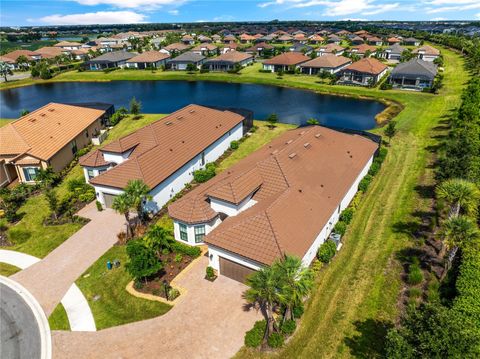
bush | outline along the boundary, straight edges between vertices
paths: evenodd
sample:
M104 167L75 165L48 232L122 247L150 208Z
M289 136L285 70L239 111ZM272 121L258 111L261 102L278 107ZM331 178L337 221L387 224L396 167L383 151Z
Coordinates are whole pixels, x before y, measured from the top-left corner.
M91 149L90 146L86 146L88 147L85 147L77 151L76 156L77 157L81 157L88 153L90 150Z
M251 330L247 331L244 338L244 342L245 346L253 348L260 346L263 340L264 335L266 328L266 322L265 320L261 320L256 322Z
M338 221L334 227L334 232L341 235L342 237L345 233L347 228L347 224L345 222L341 221Z
M286 320L281 326L281 332L286 335L288 335L293 334L296 328L296 322L293 320Z
M171 242L171 247L174 252L179 253L190 256L194 258L199 257L201 254L201 249L198 247L193 247L176 241L172 243Z
M292 312L294 317L295 318L299 319L303 314L304 312L304 308L303 303L301 303L293 308Z
M409 270L408 276L407 280L409 284L414 285L421 283L423 280L423 274L421 269L418 264L414 263L410 265Z
M383 90L389 90L393 88L393 85L387 81L385 81L381 84L380 89Z
M421 289L417 288L413 287L415 288L410 288L408 294L410 298L417 298L421 296L422 294L422 293Z
M144 283L139 280L135 280L133 285L134 289L139 290L140 290L144 287Z
M168 300L172 301L180 296L180 293L178 289L171 287L168 290Z
M334 256L336 252L336 245L333 241L329 240L326 240L320 247L317 253L317 257L321 262L325 263L329 263Z
M89 189L84 193L80 195L79 194L79 199L81 202L88 203L92 202L96 197L95 191Z
M103 207L101 203L97 200L96 202L96 206L98 211L103 211Z
M214 270L211 266L207 266L206 269L206 277L209 279L213 279L215 276Z
M375 161L374 161L371 166L369 170L368 174L372 176L375 176L378 172L380 170L381 164Z
M323 266L324 265L323 262L316 260L312 263L311 268L311 269L315 274L319 272Z
M183 257L181 253L177 253L175 256L174 260L176 263L180 263L183 259Z
M353 218L354 213L354 209L351 207L349 207L342 211L342 212L339 219L347 224L347 225L350 224L350 223Z
M366 192L372 180L372 176L367 174L360 182L358 188L360 191L365 192Z
M214 177L216 173L216 168L215 164L211 163L208 163L205 169L201 169L196 171L194 171L194 180L199 183L203 183Z
M387 148L383 147L381 147L378 152L377 157L376 155L375 161L378 161L379 164L383 163L384 159L385 159L388 152Z
M278 333L273 333L268 337L267 341L268 345L272 348L280 348L284 343L284 338L282 334Z
M235 140L231 142L230 145L230 149L235 150L239 148L239 142Z

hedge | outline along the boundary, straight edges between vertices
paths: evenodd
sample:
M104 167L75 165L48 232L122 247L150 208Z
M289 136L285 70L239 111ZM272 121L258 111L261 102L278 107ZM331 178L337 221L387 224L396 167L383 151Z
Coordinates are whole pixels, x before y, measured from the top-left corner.
M247 347L251 347L254 348L260 346L263 340L266 328L266 321L264 320L260 320L262 321L257 321L252 329L246 332L244 339L244 343Z
M336 252L336 245L333 241L329 240L326 240L320 247L317 253L317 257L321 262L325 263L329 263L330 261L334 256Z
M183 254L188 255L195 258L200 256L201 254L201 248L197 247L190 246L176 241L171 244L171 246L174 252Z

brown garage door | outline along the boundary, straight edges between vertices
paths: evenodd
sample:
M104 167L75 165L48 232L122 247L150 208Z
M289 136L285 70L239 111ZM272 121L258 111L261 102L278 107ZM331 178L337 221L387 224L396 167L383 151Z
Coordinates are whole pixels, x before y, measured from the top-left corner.
M220 274L240 282L245 283L247 276L255 272L256 271L252 269L232 261L222 257L219 257L220 263Z
M114 200L116 196L116 195L105 193L102 195L104 196L104 200L106 208L111 208Z

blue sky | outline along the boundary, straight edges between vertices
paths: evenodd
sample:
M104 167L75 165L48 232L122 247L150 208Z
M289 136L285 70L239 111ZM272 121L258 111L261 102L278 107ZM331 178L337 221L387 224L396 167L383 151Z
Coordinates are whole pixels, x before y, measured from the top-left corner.
M13 0L0 0L0 22L2 26L84 24L98 24L154 22L191 22L224 21L267 20L277 19L282 20L339 20L343 19L362 20L480 20L480 0L249 0L245 1L231 0L70 0L33 1Z

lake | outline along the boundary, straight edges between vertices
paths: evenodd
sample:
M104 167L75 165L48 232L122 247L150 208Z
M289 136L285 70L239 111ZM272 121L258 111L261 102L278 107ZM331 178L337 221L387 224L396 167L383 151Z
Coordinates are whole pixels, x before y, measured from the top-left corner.
M316 118L322 125L361 130L372 129L376 125L374 117L386 107L382 103L375 101L320 94L304 90L263 85L194 81L114 81L110 82L73 82L40 84L0 91L0 118L18 118L22 109L32 111L50 102L80 103L85 102L104 102L114 104L116 108L123 106L127 107L131 98L135 97L142 103L142 113L170 113L191 103L202 105L245 108L254 112L254 118L262 120L272 113L277 113L280 122L302 125L310 118Z

